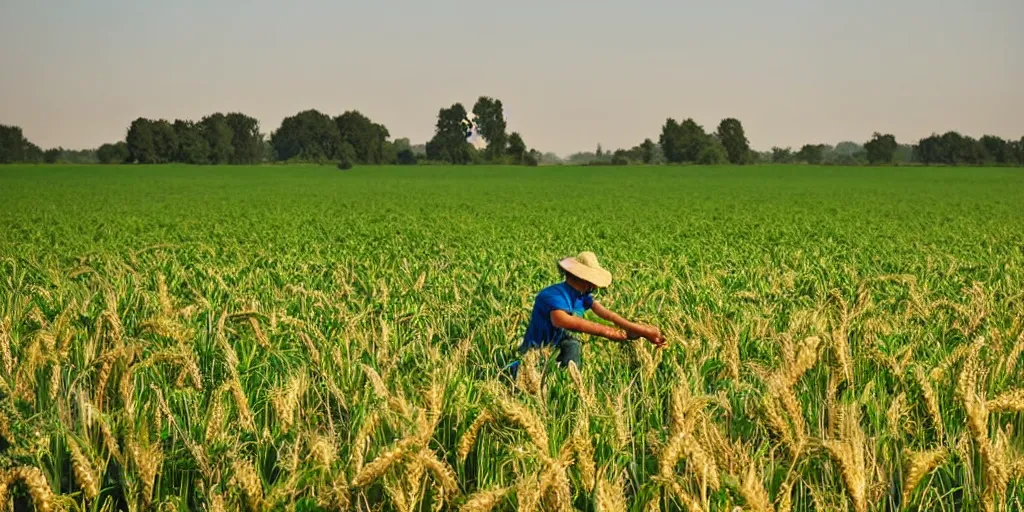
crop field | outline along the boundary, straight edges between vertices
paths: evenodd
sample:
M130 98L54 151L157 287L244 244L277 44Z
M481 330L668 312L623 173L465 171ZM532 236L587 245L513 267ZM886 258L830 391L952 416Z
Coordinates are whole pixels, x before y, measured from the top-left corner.
M0 166L0 509L34 504L35 510L451 510L748 511L1022 510L1024 498L1024 174L1020 169L784 167L358 167L345 173L330 167ZM559 279L555 261L591 249L616 280L595 297L616 313L661 327L669 344L661 350L642 340L622 344L585 337L582 367L556 368L551 351L529 356L514 382L502 376L501 367L515 359L536 292Z

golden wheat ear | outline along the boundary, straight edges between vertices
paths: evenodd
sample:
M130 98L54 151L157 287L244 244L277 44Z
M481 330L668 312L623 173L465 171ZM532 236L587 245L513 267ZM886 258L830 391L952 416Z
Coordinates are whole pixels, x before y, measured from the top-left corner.
M469 496L460 508L460 512L489 512L500 503L510 491L511 487L503 487L494 489L479 491Z

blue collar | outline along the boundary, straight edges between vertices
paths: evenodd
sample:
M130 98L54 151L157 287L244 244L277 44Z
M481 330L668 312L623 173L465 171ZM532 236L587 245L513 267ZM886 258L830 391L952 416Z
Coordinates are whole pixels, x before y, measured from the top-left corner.
M573 300L579 299L587 295L579 291L573 287L567 282L563 280L562 284L568 292L570 296Z

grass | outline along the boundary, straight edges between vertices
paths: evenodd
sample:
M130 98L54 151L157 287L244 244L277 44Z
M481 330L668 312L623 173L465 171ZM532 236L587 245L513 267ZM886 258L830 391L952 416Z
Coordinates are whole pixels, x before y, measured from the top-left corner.
M1024 207L1024 174L1019 169L790 167L468 168L199 167L0 166L0 504L12 500L74 510L264 510L566 509L627 510L908 510L1019 509L1024 503ZM671 344L665 349L587 339L579 373L554 370L550 352L524 366L521 382L506 384L497 377L524 332L534 293L557 278L555 260L589 248L616 277L597 299L627 316L661 326Z

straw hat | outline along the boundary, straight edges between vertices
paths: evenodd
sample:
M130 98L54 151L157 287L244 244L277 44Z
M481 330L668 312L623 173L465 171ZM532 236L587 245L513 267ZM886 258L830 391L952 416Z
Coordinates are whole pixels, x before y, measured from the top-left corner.
M610 272L601 267L595 254L589 251L585 251L580 253L577 257L570 257L560 260L558 264L565 271L598 287L603 288L608 286L612 281L612 276Z

